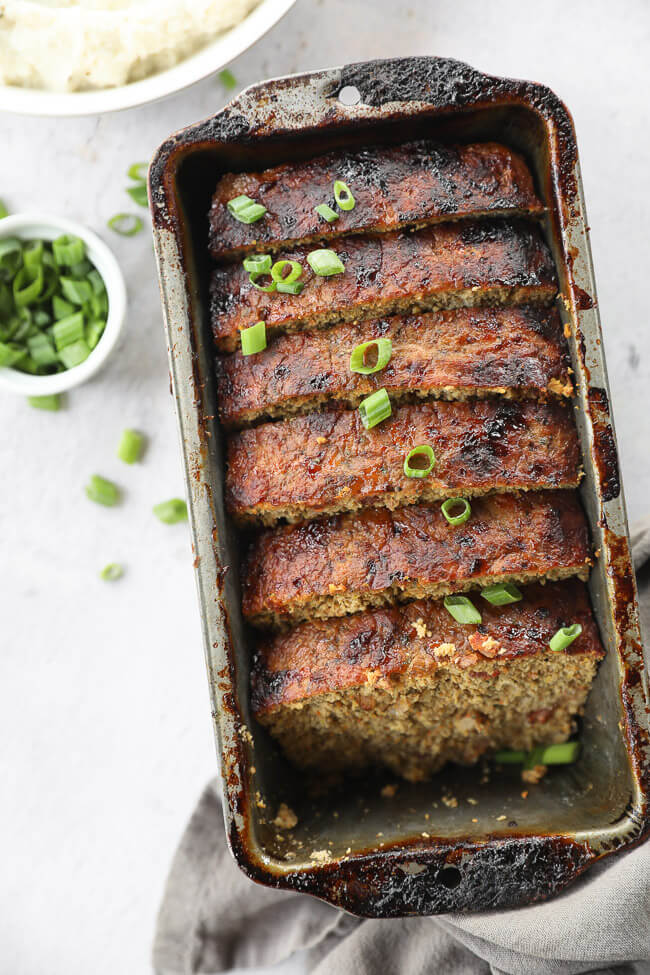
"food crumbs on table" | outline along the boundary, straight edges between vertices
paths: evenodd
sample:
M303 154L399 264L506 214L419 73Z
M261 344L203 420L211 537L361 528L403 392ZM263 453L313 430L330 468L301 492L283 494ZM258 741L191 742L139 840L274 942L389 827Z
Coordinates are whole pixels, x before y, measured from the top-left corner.
M423 832L422 831L421 836L425 838L430 838L430 834L426 833L428 832Z
M478 804L478 800L474 798L470 798L468 797L466 801L470 804L472 805L476 805Z
M474 823L478 823L478 819L476 818L472 818L471 822L472 821Z
M298 818L293 810L285 803L281 803L279 807L275 819L271 822L280 829L292 829L298 824Z
M521 798L526 799L528 796L528 790L525 790L521 792Z
M455 797L451 796L442 796L441 800L446 807L451 808L456 808L458 805L458 801Z
M382 797L389 798L393 798L397 792L398 786L395 784L387 784L381 789L380 794Z
M259 791L257 791L255 797L255 801L258 808L262 809L266 809L266 804Z
M506 815L503 815L496 817L497 821L502 821L507 819Z
M328 850L315 850L310 854L310 858L316 862L321 863L325 863L331 861L331 856Z

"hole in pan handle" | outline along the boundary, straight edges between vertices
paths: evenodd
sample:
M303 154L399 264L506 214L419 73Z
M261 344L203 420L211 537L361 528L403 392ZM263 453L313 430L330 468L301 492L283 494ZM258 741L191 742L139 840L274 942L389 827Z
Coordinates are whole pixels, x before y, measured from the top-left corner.
M354 86L348 86L343 87L339 92L338 99L341 104L345 106L353 106L357 104L361 101L361 92Z

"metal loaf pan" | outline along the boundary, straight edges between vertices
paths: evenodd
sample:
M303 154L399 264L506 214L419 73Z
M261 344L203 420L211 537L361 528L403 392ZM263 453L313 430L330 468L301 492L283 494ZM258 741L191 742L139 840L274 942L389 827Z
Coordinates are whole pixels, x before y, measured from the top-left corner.
M230 847L240 867L254 880L270 886L313 894L356 915L382 918L511 907L549 898L574 880L595 861L636 844L649 832L650 753L647 680L644 674L634 580L620 483L573 122L566 108L551 91L539 85L487 76L461 63L443 58L413 58L361 64L274 80L249 88L218 114L171 137L159 148L150 170L150 196L172 376L185 463L205 648ZM524 798L517 771L483 774L480 769L447 768L428 784L401 784L393 799L380 796L382 785L392 780L377 774L316 797L307 795L303 778L288 766L263 729L250 718L248 693L250 637L241 619L238 565L241 543L223 508L223 437L218 423L208 302L207 210L220 172L259 168L341 147L395 142L424 136L446 141L500 140L525 154L548 210L543 229L555 256L560 281L562 314L570 330L570 350L578 384L576 412L586 474L580 491L599 558L590 578L591 596L607 654L592 691L581 727L583 753L576 766L554 770ZM288 833L271 824L281 800L296 811L300 822Z

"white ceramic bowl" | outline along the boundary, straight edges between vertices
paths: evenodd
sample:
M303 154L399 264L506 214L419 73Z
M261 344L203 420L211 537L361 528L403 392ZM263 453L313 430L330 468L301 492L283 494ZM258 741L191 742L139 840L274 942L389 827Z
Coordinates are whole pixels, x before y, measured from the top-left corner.
M231 62L264 35L294 4L297 0L263 0L260 4L239 24L175 66L139 81L115 88L86 92L60 93L0 84L0 111L43 116L77 116L116 111L158 100L189 86L212 74Z
M94 233L82 225L69 220L34 212L6 217L0 220L0 238L15 237L22 239L35 239L52 240L63 234L77 235L85 242L89 259L102 276L107 290L109 306L106 327L98 343L84 362L70 369L52 375L36 376L6 367L0 368L0 387L25 396L40 396L63 392L85 382L101 368L117 343L124 324L126 312L126 289L123 276L117 260L104 242Z

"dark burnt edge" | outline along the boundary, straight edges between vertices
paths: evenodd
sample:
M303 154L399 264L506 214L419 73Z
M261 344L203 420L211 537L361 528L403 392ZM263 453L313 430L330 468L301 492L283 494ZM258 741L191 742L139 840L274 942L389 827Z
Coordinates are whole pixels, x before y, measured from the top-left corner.
M419 74L411 78L411 96L408 100L400 89L398 101L426 101L437 115L472 105L518 103L533 110L543 119L552 151L550 182L544 189L549 207L569 279L569 291L576 311L594 306L593 299L575 284L572 257L565 246L569 219L580 212L576 174L578 155L572 117L562 101L547 86L486 75L459 61L439 58L408 58L348 65L341 69L341 82L330 91L331 97L370 70L387 72L386 94L395 94L395 70L398 65L412 66ZM624 735L635 764L635 776L643 794L642 808L633 818L638 833L632 840L616 838L601 855L565 837L526 838L523 851L541 851L541 863L551 873L543 894L528 882L530 867L526 867L515 897L504 906L517 906L549 898L574 881L596 860L619 848L631 849L650 833L650 740L637 719L638 704L631 702L630 692L639 679L638 651L630 670L626 667L621 693L626 718ZM252 144L262 136L292 131L277 124L252 126L234 101L217 115L183 129L162 144L153 159L149 171L149 196L154 230L174 233L179 243L183 238L179 212L173 193L173 179L180 161L187 150L215 142ZM335 863L283 876L282 880L271 880L273 874L255 864L243 841L250 847L250 793L246 777L240 774L238 783L226 779L225 769L222 773L228 796L229 844L240 867L250 878L268 886L302 891L336 904L345 896L345 907L353 913L351 893L361 916L371 916L367 911L374 902L361 899L360 885L350 870L360 858L351 856L343 891L338 890L334 870L339 877L345 865ZM637 616L634 579L628 551L623 585L614 580L615 621L623 614ZM318 76L318 71L247 88L247 94L268 93L270 87L289 88ZM302 128L301 137L325 128L337 129L348 123L333 106L319 124ZM234 682L232 640L228 624L229 704L241 721L241 713L234 701ZM229 754L223 745L225 762L241 770L246 758L239 738ZM381 873L385 853L364 859L370 881ZM473 858L493 852L491 843L477 849L471 840L464 849ZM585 374L588 378L583 338L576 313L577 344ZM381 917L402 916L383 900ZM523 839L498 840L499 847L509 851ZM437 85L423 93L420 77L435 79ZM561 866L556 851L570 851L568 867ZM240 834L233 814L243 815L244 826ZM627 537L610 533L613 540L628 546ZM403 890L414 879L406 875L400 881ZM625 664L625 641L621 638L619 651ZM456 909L477 909L475 900ZM624 600L631 583L633 603ZM428 863L435 858L432 851L425 851ZM406 117L404 111L394 113L394 117ZM585 411L593 422L589 404ZM646 755L646 765L641 758L642 750ZM378 87L376 97L384 95Z
M586 843L581 845L565 835L533 836L515 833L504 837L495 836L478 845L470 836L451 843L432 835L429 840L430 846L424 846L420 837L385 846L380 853L363 852L308 869L291 869L290 864L261 864L251 857L235 825L230 823L229 845L241 869L251 880L274 888L312 895L361 918L395 918L413 916L427 916L454 911L468 913L484 910L505 909L547 900L577 880L586 869L605 854L596 855ZM461 882L451 890L437 881L441 872L453 866L461 872ZM409 865L425 867L413 875L402 868Z

